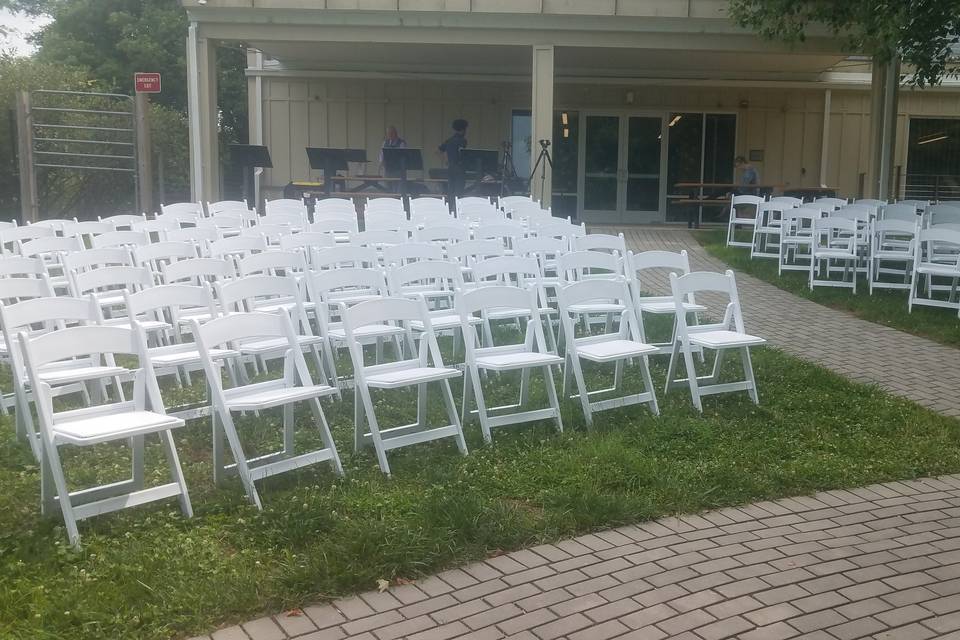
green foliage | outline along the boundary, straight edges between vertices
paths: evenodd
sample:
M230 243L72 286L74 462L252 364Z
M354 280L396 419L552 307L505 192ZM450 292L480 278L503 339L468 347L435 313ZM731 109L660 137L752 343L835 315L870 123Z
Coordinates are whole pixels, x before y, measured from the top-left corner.
M816 491L960 471L960 423L768 348L753 353L762 399L758 408L741 393L707 398L705 415L696 414L685 392L662 394L663 359L654 369L663 414L655 419L641 407L598 413L596 429L587 433L575 402L565 404L565 434L545 424L499 429L492 446L483 446L475 418L466 425L470 455L462 458L448 440L390 452L393 479L383 478L370 451L352 453L352 394L324 405L348 476L338 481L323 464L259 483L266 510L259 514L245 502L237 479L217 488L212 483L209 422L195 421L175 435L197 516L184 520L173 502L95 518L81 524L84 547L78 552L68 548L59 520L39 517L39 472L25 444L14 441L12 422L0 422L0 638L13 640L132 638L152 640L206 633L215 626L375 587L377 580L400 581L493 554L585 532L657 517ZM65 464L71 480L118 480L127 472L127 448L103 445L72 452ZM279 444L279 415L269 412L241 420L241 434L250 456L265 453ZM374 396L386 425L412 418L414 398L405 391ZM153 484L169 481L157 444L147 448L147 482ZM507 375L487 379L493 402L505 401L517 378ZM202 394L201 382L186 393L166 387L167 404ZM302 429L297 445L316 444L315 431ZM532 402L543 402L539 376L534 376ZM434 418L444 410L435 396L429 412ZM638 373L628 367L627 384L638 385ZM599 385L597 371L587 375Z
M803 41L811 25L824 25L844 42L850 51L874 55L881 61L888 61L898 52L903 62L914 69L913 81L920 86L939 84L945 76L956 74L956 67L951 65L952 48L960 41L960 0L730 0L731 15L743 26L753 29L768 38L793 42Z
M907 304L907 292L902 290L877 289L871 296L865 278L860 278L856 296L848 289L822 287L809 290L807 272L790 271L778 276L776 261L768 259L750 259L749 250L735 247L727 247L725 243L725 230L713 230L700 233L697 237L706 250L736 270L744 272L799 296L829 307L849 312L862 319L920 336L951 346L960 347L960 320L955 312L946 309L918 306L909 314Z

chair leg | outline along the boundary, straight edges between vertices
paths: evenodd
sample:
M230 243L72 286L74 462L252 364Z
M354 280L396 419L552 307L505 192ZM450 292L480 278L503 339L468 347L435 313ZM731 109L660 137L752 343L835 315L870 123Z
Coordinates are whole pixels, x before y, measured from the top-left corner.
M417 384L417 424L420 429L424 429L427 428L427 393L428 389L427 384Z
M451 424L456 426L457 432L455 438L458 448L462 455L467 455L468 452L462 428L453 398L452 392L448 379L442 381L442 395L447 410L448 418Z
M752 365L752 360L749 351L749 347L741 347L741 357L746 379L749 381L750 385L748 392L754 404L759 405L759 400L755 377Z
M579 395L587 426L592 427L593 423L592 414L592 410L579 358L579 356L574 352L571 357L573 365L573 372L577 385L579 391Z
M492 432L489 423L489 418L482 387L482 381L478 371L472 371L471 368L465 373L469 380L464 380L465 393L468 386L470 387L470 392L476 404L482 435L485 443L489 445L492 441ZM466 405L464 405L464 412L468 411Z
M181 493L178 497L182 514L189 518L193 516L192 507L188 492L186 483L176 449L174 439L171 432L168 430L160 434L161 443L165 451L168 464L170 468L171 480L179 485Z
M340 458L319 399L315 398L308 401L314 417L315 424L317 424L324 447L331 452L331 461L335 474L340 477L344 477L344 472Z
M294 443L294 408L293 404L287 404L283 406L283 453L287 456L292 456L295 450Z
M132 475L133 485L138 491L144 487L144 436L137 436L130 439L132 463Z
M555 382L552 369L549 365L542 368L548 399L551 406L556 413L555 419L558 432L563 433L562 413L555 386Z
M675 338L674 340L667 372L665 384L665 393L667 393L676 385L675 378L677 366L677 358L680 346L680 341Z
M362 402L367 425L372 439L380 468L385 475L390 476L391 472L379 430L378 422L374 411L374 407L368 389L361 385L357 385L358 393ZM358 422L357 427L357 439L361 438L360 425Z
M645 354L641 359L641 371L645 386L645 391L649 392L651 396L649 407L653 414L658 416L660 413L652 378L649 367L649 358Z
M57 447L51 444L45 448L47 461L54 484L65 526L70 543L75 548L79 547L80 537L70 497Z
M700 395L696 369L693 360L691 352L688 345L683 345L682 350L687 372L688 385L690 389L692 400L695 407L702 413L703 409Z
M530 368L525 368L521 370L520 392L519 403L521 407L527 406L529 402L530 372Z
M236 430L232 415L225 411L225 415L221 415L221 424L232 453L242 484L247 492L247 496L250 501L257 509L262 511L262 503L254 483L250 476L249 467Z

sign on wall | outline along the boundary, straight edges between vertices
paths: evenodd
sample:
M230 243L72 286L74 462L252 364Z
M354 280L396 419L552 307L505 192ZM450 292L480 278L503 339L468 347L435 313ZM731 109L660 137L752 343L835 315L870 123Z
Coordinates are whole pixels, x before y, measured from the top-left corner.
M135 91L138 93L161 93L161 74L153 72L137 72L135 75Z

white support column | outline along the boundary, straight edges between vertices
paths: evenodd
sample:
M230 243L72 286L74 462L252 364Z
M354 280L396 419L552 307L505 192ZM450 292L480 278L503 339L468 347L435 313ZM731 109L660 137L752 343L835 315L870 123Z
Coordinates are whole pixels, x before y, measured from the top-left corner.
M870 165L868 195L878 199L888 199L890 194L890 183L896 143L896 124L898 108L900 73L900 61L896 59L884 65L874 63L871 92L871 124Z
M829 157L830 128L832 104L832 90L826 88L824 98L824 113L822 131L821 154L821 158L819 180L818 186L827 186L827 177Z
M213 201L219 199L219 132L217 96L217 65L216 42L199 36L197 23L191 23L188 31L187 48L188 91L191 162L191 199L195 201Z
M255 145L264 145L263 96L263 80L260 74L248 78L247 88L248 92L248 129L249 143ZM247 66L252 69L263 70L263 53L252 49L247 49ZM259 210L262 169L256 169L254 175L254 187L255 201L248 204Z
M553 134L554 104L554 45L534 45L533 50L532 85L532 116L531 131L532 135L531 156L531 171L540 153L540 140L549 140L552 144ZM543 207L550 207L552 198L552 168L547 164L545 178L541 183L541 166L531 182L531 195L540 200ZM552 158L553 147L550 150Z

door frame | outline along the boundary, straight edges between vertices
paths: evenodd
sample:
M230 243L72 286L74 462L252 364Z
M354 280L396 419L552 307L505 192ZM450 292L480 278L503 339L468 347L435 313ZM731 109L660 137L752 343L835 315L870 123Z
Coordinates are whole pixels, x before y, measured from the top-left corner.
M603 109L591 110L581 109L579 114L578 169L578 218L586 222L601 224L639 224L664 221L665 217L665 206L667 191L666 179L667 163L668 134L666 122L669 113L661 110L639 109ZM617 202L615 211L586 210L585 206L586 154L586 119L592 116L613 116L619 118L618 129ZM660 147L658 211L626 211L626 193L629 176L627 164L628 156L629 122L631 117L659 118L661 125L661 142Z

